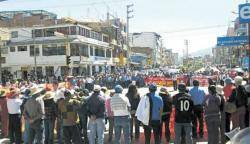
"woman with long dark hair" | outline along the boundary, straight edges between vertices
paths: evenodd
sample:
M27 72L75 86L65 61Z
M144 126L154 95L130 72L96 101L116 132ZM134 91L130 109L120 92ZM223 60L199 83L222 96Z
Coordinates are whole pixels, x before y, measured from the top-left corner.
M140 96L138 92L137 88L135 84L130 84L128 88L128 91L126 95L128 98L131 105L131 127L130 131L131 129L130 135L131 133L131 138L133 138L133 127L135 124L135 138L138 139L140 135L139 126L139 122L136 117L135 114L140 101Z

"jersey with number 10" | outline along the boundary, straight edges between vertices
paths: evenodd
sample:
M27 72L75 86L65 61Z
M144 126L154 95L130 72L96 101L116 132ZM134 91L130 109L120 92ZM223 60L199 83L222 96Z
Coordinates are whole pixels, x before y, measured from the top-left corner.
M173 98L173 104L175 107L175 122L178 123L188 123L192 122L193 112L193 102L190 95L186 93L180 93L176 95Z

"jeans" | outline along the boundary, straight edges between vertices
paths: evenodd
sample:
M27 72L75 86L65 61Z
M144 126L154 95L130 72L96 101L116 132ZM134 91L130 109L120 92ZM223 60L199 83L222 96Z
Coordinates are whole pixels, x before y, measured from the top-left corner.
M206 118L207 129L208 135L208 144L219 144L219 140L220 132L219 134L220 128L220 119L219 117L216 119L208 119Z
M25 128L23 136L24 144L28 144L29 142L29 133L30 125L29 120L27 117L25 120Z
M57 134L58 144L63 144L63 140L62 135L63 137L62 123L62 119L61 121L58 117L56 123L56 128Z
M55 124L55 120L45 119L44 122L45 138L45 142L43 143L48 144L53 144L54 136L54 130Z
M151 130L153 129L154 136L155 142L155 144L160 144L160 130L161 124L160 120L152 120L149 125L149 126L144 125L144 130L145 140L145 144L150 144L151 136Z
M165 137L168 143L170 140L170 135L171 135L169 126L170 122L170 118L171 114L167 114L166 117L165 115L163 119L162 117L162 121L160 129L160 139L162 139L162 134L163 122L165 126Z
M114 116L114 120L115 134L115 144L120 144L121 132L123 129L124 138L125 144L131 144L130 131L130 117L128 116Z
M193 127L192 131L193 133L193 137L197 137L197 118L199 122L199 135L202 139L203 135L203 110L202 105L195 105L194 108L194 112Z
M44 139L43 135L44 127L44 123L42 122L45 122L41 119L39 119L35 121L31 124L30 123L29 136L30 136L29 139L29 144L33 144L34 142L35 140L36 142L36 144L44 144Z
M87 143L88 143L87 128L87 122L88 118L87 115L79 115L80 121L80 125L81 129L80 130L80 134L81 132L84 138L84 142Z
M21 114L9 114L9 132L10 142L13 143L17 144L21 144L21 134L22 136L21 129Z
M140 133L139 128L139 122L140 124L139 120L134 116L136 115L132 115L130 122L130 126L131 126L130 130L131 138L133 137L133 127L135 124L135 138L139 138Z
M240 106L242 107L238 107L236 112L232 113L232 117L233 129L238 128L236 127L240 127L240 129L244 129L245 127L245 119L246 107L244 106Z
M97 142L99 144L104 144L104 137L105 123L105 119L103 118L98 118L94 121L92 121L90 120L88 124L88 136L89 144L95 144L96 136L97 133L97 139L98 137Z
M80 144L82 143L79 131L79 127L78 129L77 125L72 125L74 126L63 126L63 132L65 144L72 144L73 141L73 144Z
M109 141L112 141L113 134L114 128L114 117L108 117L109 127Z
M185 132L185 140L187 144L191 144L193 143L192 136L192 124L190 123L175 123L175 130L174 128L175 134L175 142L173 143L177 144L181 144L181 139L182 135L181 137L182 131L182 127Z

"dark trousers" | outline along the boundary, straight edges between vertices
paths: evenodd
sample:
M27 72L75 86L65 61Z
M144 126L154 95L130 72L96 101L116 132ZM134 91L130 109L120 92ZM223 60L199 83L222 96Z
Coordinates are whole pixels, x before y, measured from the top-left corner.
M171 135L169 126L170 122L170 118L171 114L168 114L166 115L162 118L162 121L160 129L160 139L162 139L162 134L163 122L165 126L165 137L168 143L170 140L170 135Z
M226 112L225 115L225 132L230 132L230 124L231 114Z
M177 89L177 80L173 80L173 86L175 92Z
M84 116L80 116L80 130L84 138L84 143L88 143L87 127L87 122L88 118L87 115L82 115Z
M78 125L74 125L72 126L63 126L63 132L65 144L73 144L71 143L76 144L81 144L82 142L80 136L79 130L77 126Z
M43 132L44 130L44 121L42 119L38 119L40 120L37 120L30 124L29 135L29 144L34 144L34 141L36 141L36 144L43 144L44 142Z
M54 133L55 123L55 119L45 119L44 122L45 138L45 142L43 143L48 144L53 144L54 138Z
M193 132L193 137L197 137L197 118L199 122L199 136L202 137L203 137L203 109L201 105L195 105L194 107L194 111L193 126L192 130Z
M139 138L140 133L139 128L139 122L140 124L139 120L134 116L136 115L132 115L130 122L130 126L131 126L130 130L131 138L133 137L133 128L135 125L135 138Z
M151 130L153 129L154 136L155 142L155 144L160 144L161 140L160 139L160 129L161 125L160 121L157 120L157 121L152 120L149 125L150 126L145 126L144 124L144 130L145 140L145 144L150 144L151 136Z
M113 134L114 128L114 117L108 117L109 127L109 141L112 141Z
M9 114L9 132L10 142L13 143L17 144L21 144L21 114Z

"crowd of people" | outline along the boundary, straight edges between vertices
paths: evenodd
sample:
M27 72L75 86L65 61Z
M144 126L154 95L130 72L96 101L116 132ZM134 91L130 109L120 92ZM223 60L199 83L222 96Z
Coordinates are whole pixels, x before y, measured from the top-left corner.
M136 80L133 77L127 78L121 75L121 82L116 83L117 79L112 76L109 77L114 78L111 82L112 86L108 87L102 87L101 82L97 85L92 84L93 79L86 79L86 82L76 84L75 78L69 79L71 85L67 87L61 86L56 82L53 83L53 88L45 88L33 83L27 83L23 82L9 88L8 91L1 91L0 96L0 104L1 136L10 138L10 143L23 144L51 144L55 142L69 144L73 143L76 144L84 143L89 144L104 144L104 133L108 123L108 142L114 141L115 144L121 143L121 137L122 131L124 136L124 144L130 144L133 140L140 140L140 127L144 127L145 144L151 144L151 131L153 131L155 144L161 144L164 138L168 144L171 140L170 123L171 114L174 112L174 143L179 144L183 143L190 144L195 140L204 137L204 128L203 121L205 121L207 128L208 140L208 144L215 144L224 143L228 140L224 134L236 128L244 129L249 126L250 86L248 81L247 85L241 76L237 76L234 80L228 77L224 81L224 85L217 85L212 80L208 88L208 94L204 92L204 88L199 88L199 80L194 80L190 89L183 83L179 83L177 87L178 93L172 96L166 87L161 87L159 91L157 85L153 83L148 85L148 94L142 95L138 90L138 77L135 76ZM125 94L123 89L128 85L128 90ZM114 88L113 91L108 89ZM232 121L232 128L230 124ZM165 134L163 137L163 130Z

